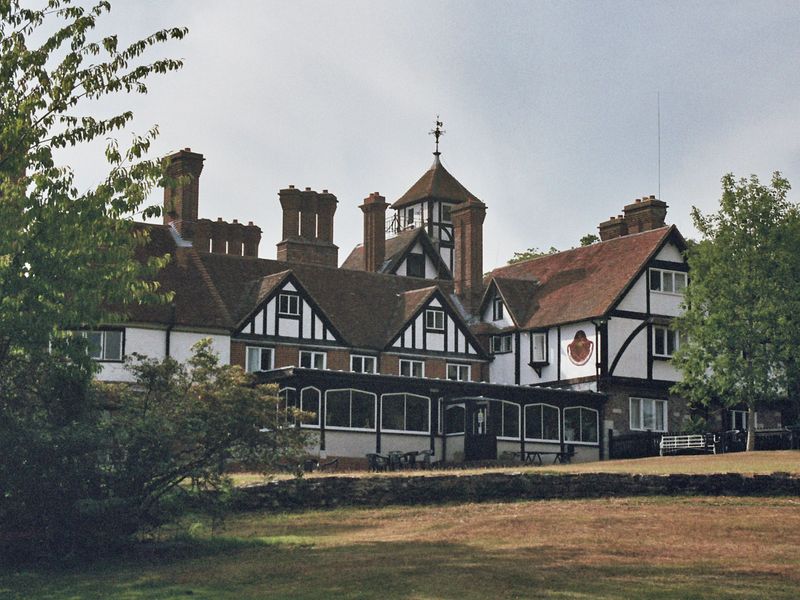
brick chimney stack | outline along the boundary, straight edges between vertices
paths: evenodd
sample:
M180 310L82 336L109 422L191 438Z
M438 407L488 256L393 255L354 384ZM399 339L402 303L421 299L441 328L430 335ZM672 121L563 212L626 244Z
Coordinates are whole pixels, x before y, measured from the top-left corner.
M629 233L637 233L656 229L665 226L665 220L667 209L667 204L651 195L649 197L645 196L640 199L636 199L635 202L624 207L624 217Z
M338 202L335 196L329 193L326 188L321 193L317 195L317 236L319 240L326 242L333 242L333 237L334 215L336 211Z
M277 260L333 267L338 267L338 247L333 244L333 219L338 201L334 195L325 190L321 194L307 188L303 191L290 187L279 191L279 198L283 211L283 240L277 244Z
M390 206L378 192L373 192L366 198L360 208L364 214L363 227L364 267L366 271L375 272L379 270L385 258L386 233L385 224L386 209Z
M204 158L202 154L192 152L190 148L186 148L167 157L168 164L166 172L170 180L164 191L163 220L164 224L172 223L183 238L189 240L193 239L194 228L198 218L199 190L199 180L203 167Z
M258 257L258 250L261 238L262 230L251 221L244 228L243 250L244 256L253 257Z
M483 290L483 261L482 227L485 217L487 205L473 198L452 208L451 215L453 226L455 247L454 258L454 270L453 274L455 291L468 311L472 312L477 309Z
M605 241L619 237L624 236L628 234L628 227L623 216L619 215L618 217L611 216L610 219L601 223L598 228L601 241Z

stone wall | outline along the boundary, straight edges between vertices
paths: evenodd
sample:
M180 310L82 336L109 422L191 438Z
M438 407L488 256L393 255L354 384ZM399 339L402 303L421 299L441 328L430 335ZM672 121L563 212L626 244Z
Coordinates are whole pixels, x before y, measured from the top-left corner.
M694 475L636 475L597 473L580 474L490 473L477 475L461 475L453 474L429 476L395 477L326 477L285 480L240 489L235 503L237 508L247 510L263 509L292 510L354 506L375 507L391 505L421 505L454 502L509 501L532 499L574 499L608 497L667 495L735 496L800 496L800 478L780 473L769 475L744 476L737 474Z

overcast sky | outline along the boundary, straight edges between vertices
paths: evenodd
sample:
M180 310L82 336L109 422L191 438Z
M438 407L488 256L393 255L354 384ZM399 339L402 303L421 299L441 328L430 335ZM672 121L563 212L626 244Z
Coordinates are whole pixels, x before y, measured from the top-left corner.
M279 188L289 186L328 189L339 198L334 231L341 263L363 234L359 203L376 190L393 203L430 167L434 140L428 133L439 113L447 130L441 141L442 160L450 172L489 207L484 228L485 270L505 262L516 251L530 247L567 249L636 197L658 193L658 93L661 117L661 198L669 204L667 219L688 237L695 236L688 213L693 205L710 212L716 208L723 173L758 174L764 182L778 169L800 190L800 2L450 2L141 0L117 0L103 27L129 41L166 26L187 26L191 32L183 42L170 43L168 54L185 59L184 70L152 81L148 96L123 100L135 113L135 132L159 124L158 154L189 146L207 158L200 184L200 216L254 222L263 228L260 256L273 259L280 234ZM83 150L75 165L79 181L89 181L102 165Z

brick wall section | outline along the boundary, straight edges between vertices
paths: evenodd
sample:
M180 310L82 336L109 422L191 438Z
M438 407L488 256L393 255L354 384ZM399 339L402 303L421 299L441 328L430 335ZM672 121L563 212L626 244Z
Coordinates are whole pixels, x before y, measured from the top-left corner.
M246 350L246 344L242 342L231 341L230 358L231 365L237 365L243 368L246 368L246 358L245 354Z
M606 405L604 416L606 423L601 425L605 431L609 428L613 429L615 434L621 434L630 433L630 397L641 398L664 399L668 400L668 431L673 432L682 431L687 423L690 413L688 402L683 398L669 394L667 390L657 390L627 386L614 385L612 388L599 390L607 394L609 399Z
M346 350L327 350L327 368L331 370L350 371L350 352Z
M342 505L363 506L418 505L460 502L511 501L539 499L573 499L630 496L669 496L678 495L719 496L800 496L800 478L781 474L746 476L735 474L691 475L636 475L601 473L547 475L535 473L488 473L479 475L442 475L426 477L333 477L292 479L239 489L235 500L236 508L248 510L268 509L299 510L336 507Z
M275 349L275 368L279 368L289 366L299 366L299 352L298 347L278 345Z
M380 373L387 375L399 375L399 357L395 355L383 354L380 357Z

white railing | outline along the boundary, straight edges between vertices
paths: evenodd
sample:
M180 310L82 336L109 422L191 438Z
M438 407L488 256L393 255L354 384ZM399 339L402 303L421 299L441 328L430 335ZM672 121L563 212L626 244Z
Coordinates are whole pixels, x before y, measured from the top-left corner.
M409 219L406 215L401 212L397 212L393 215L387 216L385 223L385 230L389 237L393 237L406 230L420 228L425 226L426 222L423 214L415 211L413 219Z

